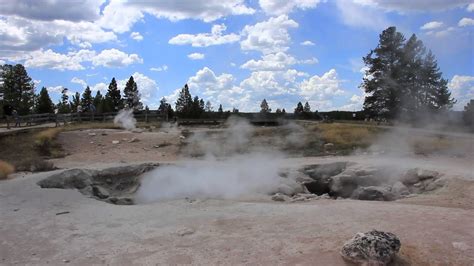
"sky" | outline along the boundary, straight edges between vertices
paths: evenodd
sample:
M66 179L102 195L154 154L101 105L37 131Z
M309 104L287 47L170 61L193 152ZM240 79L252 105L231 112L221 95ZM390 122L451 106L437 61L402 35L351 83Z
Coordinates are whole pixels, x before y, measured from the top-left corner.
M359 88L364 74L362 57L377 46L379 34L387 27L394 26L408 38L414 33L422 40L427 48L432 50L457 102L453 109L461 110L470 99L474 99L474 2L467 0L263 0L80 0L0 0L0 64L24 64L38 91L42 86L47 88L54 102L58 101L62 87L68 88L71 94L90 86L94 95L99 89L104 95L111 80L115 76L121 91L131 75L137 83L143 103L154 110L163 96L173 104L182 86L187 83L192 94L211 102L215 110L221 103L225 110L236 108L242 111L259 111L261 101L265 98L272 109L283 108L291 112L299 101L309 102L313 110L361 110L365 93Z

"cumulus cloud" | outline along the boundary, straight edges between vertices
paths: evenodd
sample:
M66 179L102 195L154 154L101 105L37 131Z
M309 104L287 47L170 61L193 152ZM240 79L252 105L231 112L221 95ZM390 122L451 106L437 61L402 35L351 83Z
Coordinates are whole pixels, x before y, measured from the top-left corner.
M473 12L474 10L474 3L472 3L468 5L467 10L469 12Z
M241 50L255 50L266 54L284 51L288 50L291 38L288 32L289 29L299 27L298 23L293 20L289 19L287 15L281 15L277 17L273 17L266 21L260 22L254 25L248 25L243 28L242 35L246 38L241 41Z
M131 38L137 41L141 41L143 40L143 36L138 32L132 32L130 35Z
M336 5L340 13L339 15L343 23L349 26L356 27L366 28L378 31L385 28L391 24L387 19L383 13L373 5L370 5L365 2L370 2L370 0L360 0L356 1L336 0Z
M47 68L51 69L64 71L65 70L81 70L85 69L81 63L85 61L89 61L95 56L95 52L90 50L82 50L65 54L56 53L50 49L46 50L33 51L25 56L24 64L26 67L39 68Z
M270 71L275 70L282 70L286 69L290 66L296 64L313 64L317 63L317 59L313 58L302 60L298 60L294 58L294 57L283 52L277 52L279 53L269 54L263 55L261 60L256 60L252 59L240 66L244 69L257 70L266 70Z
M92 21L100 17L100 7L106 0L94 0L72 1L64 2L66 1L41 1L17 0L13 1L9 0L0 0L0 14L5 15L13 15L29 19L48 21L58 20L79 21Z
M192 54L188 54L188 58L192 60L201 60L205 58L205 55L201 53L190 53Z
M462 27L469 26L474 26L474 19L468 18L463 18L458 22L458 26Z
M330 98L339 95L343 95L344 91L341 87L341 80L338 79L338 75L335 69L332 69L325 73L321 76L315 75L301 82L300 87L301 90L300 93L306 100L312 101L330 99Z
M422 30L432 30L437 29L443 26L443 22L436 21L433 21L426 23L421 27L419 28Z
M300 45L305 46L313 46L316 44L311 41L307 40L302 42L301 41Z
M320 0L295 0L291 1L283 0L259 0L259 3L262 9L267 13L272 15L276 15L287 14L291 12L296 9L301 9L305 10L306 9L315 8L320 2Z
M122 67L137 63L143 63L143 59L142 59L136 54L127 54L119 50L113 48L113 49L104 50L92 59L92 63L94 66L115 67Z
M227 27L223 24L218 25L213 25L212 30L211 28L211 33L200 33L195 35L191 34L180 34L174 37L169 40L169 44L178 45L190 45L194 47L206 47L215 45L219 45L236 42L240 40L240 36L233 33L226 35L223 34Z
M83 88L86 88L87 84L84 80L81 79L76 77L73 77L71 80L72 83L80 84Z
M459 7L465 6L471 3L471 0L452 0L448 1L444 0L419 0L415 1L409 0L399 0L395 1L391 0L357 0L353 2L363 5L376 7L390 11L394 11L402 13L412 11L422 11L420 12L429 11L441 11Z
M454 75L448 84L448 88L452 91L452 95L457 101L454 107L455 110L463 110L464 106L472 99L474 99L474 76Z

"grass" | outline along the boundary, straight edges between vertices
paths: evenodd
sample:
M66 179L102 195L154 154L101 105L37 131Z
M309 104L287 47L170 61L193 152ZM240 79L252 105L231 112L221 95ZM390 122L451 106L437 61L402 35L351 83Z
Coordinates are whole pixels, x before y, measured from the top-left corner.
M7 162L0 160L0 180L4 180L8 178L8 175L12 174L15 170L14 166Z
M60 147L54 143L54 140L63 129L61 128L48 128L50 129L43 130L38 133L35 137L34 145L41 155L45 156L49 156L58 157L59 155Z

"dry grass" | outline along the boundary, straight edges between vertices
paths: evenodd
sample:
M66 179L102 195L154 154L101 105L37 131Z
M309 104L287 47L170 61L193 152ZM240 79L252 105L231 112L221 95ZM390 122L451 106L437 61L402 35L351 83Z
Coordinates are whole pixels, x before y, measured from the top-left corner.
M39 132L35 137L35 147L37 148L41 155L49 156L53 154L54 154L54 149L56 145L54 145L53 141L63 129L61 128L50 128Z
M14 166L4 161L0 160L0 180L4 180L8 178L8 175L13 173L15 170Z

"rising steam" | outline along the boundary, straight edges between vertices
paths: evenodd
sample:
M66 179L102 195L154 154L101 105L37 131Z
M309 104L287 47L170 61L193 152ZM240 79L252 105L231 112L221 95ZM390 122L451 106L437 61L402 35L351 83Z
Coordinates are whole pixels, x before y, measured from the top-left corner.
M136 122L137 122L133 115L133 109L123 109L119 111L119 113L115 116L114 120L114 124L123 128L127 130L134 130L136 127Z

